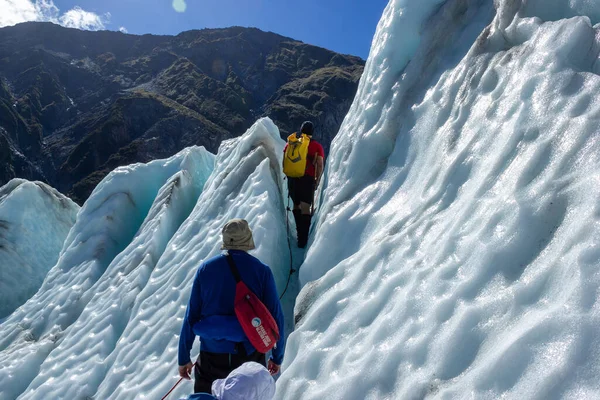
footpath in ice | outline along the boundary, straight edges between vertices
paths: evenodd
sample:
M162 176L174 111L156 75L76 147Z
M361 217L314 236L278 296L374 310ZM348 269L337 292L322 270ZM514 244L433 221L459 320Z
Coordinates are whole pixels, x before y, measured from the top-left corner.
M194 274L201 261L219 253L221 229L226 220L236 217L246 218L253 228L257 249L254 254L273 267L278 289L284 290L290 261L287 249L283 181L280 169L283 144L277 128L268 118L258 121L244 136L223 143L216 158L203 148L190 148L169 159L117 169L101 183L83 207L67 238L58 263L49 273L39 292L0 325L0 399L55 398L102 399L161 398L176 381L178 337ZM188 395L193 388L186 381L172 397ZM287 299L290 316L293 299Z
M301 291L296 306L297 330L290 334L277 399L599 399L600 393L600 85L599 42L600 2L546 0L530 1L425 0L421 1L391 0L380 22L356 99L333 144L328 164L326 189L320 194L320 211L312 244L300 272Z
M40 182L30 182L20 179L14 179L0 189L0 320L5 318L34 295L41 285L49 270L56 264L58 257L68 233L75 221L79 206L55 190Z

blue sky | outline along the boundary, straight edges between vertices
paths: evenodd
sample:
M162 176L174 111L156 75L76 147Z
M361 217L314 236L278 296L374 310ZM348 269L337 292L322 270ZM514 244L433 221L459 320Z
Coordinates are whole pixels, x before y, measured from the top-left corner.
M130 33L176 34L182 31L193 29L224 27L235 25L256 27L263 30L270 31L315 45L327 48L341 53L357 55L366 59L376 27L388 0L356 0L352 2L341 0L185 0L186 10L181 13L174 10L172 0L54 0L54 4L60 9L61 13L78 6L87 11L102 15L110 12L110 18L105 22L106 29L117 30L122 26Z

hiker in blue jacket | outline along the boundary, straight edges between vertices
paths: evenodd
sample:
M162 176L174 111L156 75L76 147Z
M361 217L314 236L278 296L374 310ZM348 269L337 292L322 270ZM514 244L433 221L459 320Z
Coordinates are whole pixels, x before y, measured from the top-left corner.
M266 355L258 352L249 341L237 319L234 309L236 282L228 264L226 257L222 254L203 262L200 266L194 279L190 298L182 327L179 343L178 363L180 376L190 380L190 371L194 369L195 380L194 393L210 393L213 380L226 378L232 371L250 360L266 366ZM222 249L231 254L239 270L242 280L248 287L266 306L278 325L280 337L268 363L268 370L273 375L278 373L283 359L285 343L284 334L284 318L273 275L269 267L246 252L255 248L252 233L246 221L241 219L235 219L228 222L222 230L223 240ZM190 354L196 335L200 337L200 354L195 364L191 363Z

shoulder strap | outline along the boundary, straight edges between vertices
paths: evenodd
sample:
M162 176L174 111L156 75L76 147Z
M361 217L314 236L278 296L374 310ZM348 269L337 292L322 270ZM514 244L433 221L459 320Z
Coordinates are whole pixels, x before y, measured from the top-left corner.
M231 271L236 281L237 284L241 281L241 277L238 269L237 268L235 263L231 254L227 252L225 255Z

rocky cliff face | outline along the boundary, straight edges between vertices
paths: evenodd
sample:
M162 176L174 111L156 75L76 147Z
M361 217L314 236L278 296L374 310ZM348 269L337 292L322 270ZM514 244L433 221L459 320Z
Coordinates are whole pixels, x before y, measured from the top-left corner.
M118 166L169 156L190 145L202 145L214 153L222 140L242 134L260 116L270 116L279 127L284 137L298 128L302 121L311 118L317 125L317 136L327 149L351 104L365 63L357 57L342 55L274 34L246 28L211 29L185 32L177 36L128 35L117 32L91 32L68 29L48 23L26 23L0 30L0 186L13 177L44 180L81 203L87 198L97 183L111 170Z

